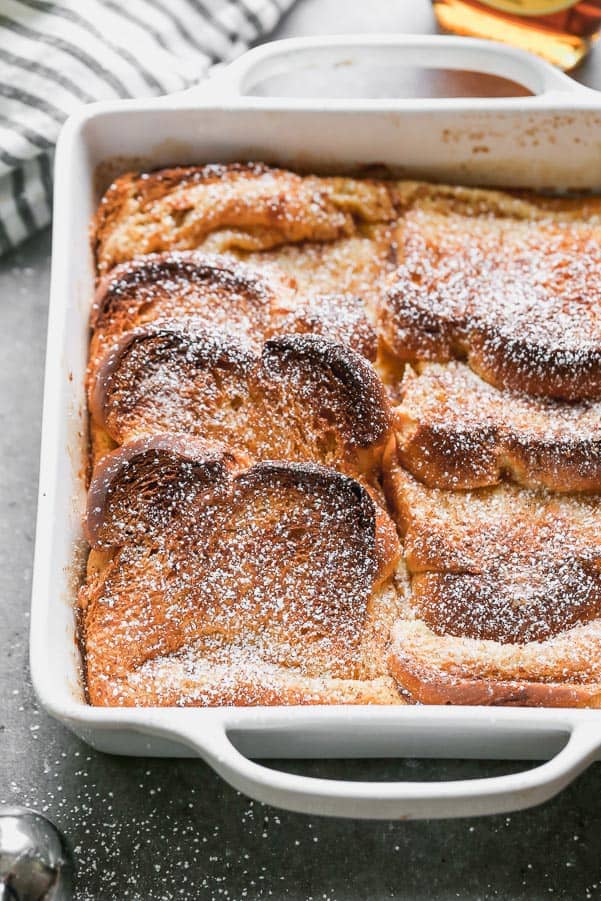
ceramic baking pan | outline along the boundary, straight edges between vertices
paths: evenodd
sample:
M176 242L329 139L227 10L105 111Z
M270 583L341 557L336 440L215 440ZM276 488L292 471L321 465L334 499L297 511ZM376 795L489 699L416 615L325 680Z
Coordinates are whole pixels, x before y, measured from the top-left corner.
M601 714L593 710L402 706L382 707L163 709L97 709L85 704L75 632L74 602L85 556L82 528L86 442L84 377L94 274L88 227L100 194L113 176L126 168L254 159L318 171L347 171L377 163L404 175L462 183L558 190L601 190L601 98L528 54L485 42L439 37L372 36L290 40L255 48L199 88L163 99L90 105L66 124L57 149L52 273L31 633L31 670L36 691L45 709L99 750L130 755L198 755L238 789L262 801L299 811L354 817L403 818L459 816L508 811L539 803L555 794L600 754ZM350 782L317 779L275 770L257 763L256 758L408 756L534 759L547 761L539 766L501 777L449 782ZM524 84L531 96L484 99L346 99L315 90L316 73L334 86L342 68L361 85L365 68L394 70L407 65L482 71ZM296 96L266 96L266 88L282 78ZM298 97L303 86L320 97Z

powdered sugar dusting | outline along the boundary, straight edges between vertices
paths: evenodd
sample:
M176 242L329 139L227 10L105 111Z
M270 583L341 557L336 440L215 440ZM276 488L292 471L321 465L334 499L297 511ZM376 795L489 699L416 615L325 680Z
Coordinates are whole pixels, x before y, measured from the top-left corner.
M265 250L285 243L309 240L330 241L353 233L359 224L390 220L395 217L391 194L385 183L336 178L302 177L291 172L251 163L173 169L140 175L129 175L117 180L104 196L96 218L95 241L99 270L103 272L120 262L141 253L199 248L212 252Z
M266 463L244 470L231 481L224 470L213 474L210 491L198 490L196 473L184 459L181 470L170 461L158 465L155 450L131 460L123 486L120 468L112 477L103 512L105 523L96 530L105 546L117 542L115 555L99 576L83 590L81 600L85 615L88 686L93 703L133 704L216 703L215 677L222 669L221 702L230 690L240 703L279 697L276 685L270 688L270 674L281 668L313 680L313 695L320 685L324 697L337 690L331 679L364 679L361 651L368 619L377 614L377 607L368 614L368 606L380 563L377 556L375 506L368 494L354 481L324 468L285 463ZM159 679L170 667L139 668L167 655L197 668L196 689L189 697L184 687ZM255 678L262 672L267 681L247 678L247 692L236 679L242 660L255 660ZM136 520L140 527L131 532L126 486L135 492ZM202 668L213 671L213 686L202 692ZM90 496L99 496L93 484Z
M314 703L331 693L352 702L391 701L385 655L392 616L419 627L444 657L457 641L485 648L528 649L527 680L537 653L570 634L592 637L586 654L596 655L593 629L601 608L601 560L597 497L552 493L599 488L601 365L601 302L599 222L595 210L484 191L349 179L303 177L257 164L172 170L124 178L110 190L97 219L97 249L101 272L122 261L100 286L90 372L94 416L117 444L170 429L176 455L199 437L223 440L261 465L232 455L208 487L196 488L199 469L165 469L165 460L148 462L143 492L128 504L128 489L111 511L83 594L90 689L99 704ZM410 598L375 591L385 539L376 537L375 503L357 483L334 473L316 480L297 463L272 463L269 459L314 460L374 478L373 463L355 453L387 435L383 385L360 377L364 361L355 366L357 392L330 391L349 361L329 350L330 375L324 379L315 339L285 336L288 331L331 336L374 360L394 396L403 363L410 361L397 414L402 460L419 476L445 488L468 487L468 492L427 488L399 469L387 474L410 573ZM570 671L552 653L545 681L570 681ZM544 490L526 490L507 483L506 476ZM227 255L207 261L196 249ZM581 667L573 680L594 678ZM384 345L378 351L371 318Z
M426 488L398 469L394 476L405 534L405 554L412 577L412 601L418 613L436 633L517 644L545 640L573 626L595 619L601 612L601 509L596 497L565 496L525 490L509 485L469 492L457 492Z
M362 227L359 233L330 242L318 242L309 241L296 245L285 244L275 250L265 251L259 254L243 255L249 261L261 266L268 262L276 265L296 279L301 293L310 298L316 294L348 293L361 297L369 314L374 313L381 290L397 266L397 244L396 231L393 223L366 227Z
M407 366L401 386L402 399L395 413L400 459L408 469L431 486L450 488L472 488L498 483L506 473L514 480L529 487L545 487L560 491L601 490L601 403L590 401L570 404L498 389L479 378L464 364L453 361L447 364L418 364L417 371Z
M450 213L444 216L416 211L406 216L401 227L400 266L395 275L394 285L382 305L381 320L388 343L404 359L428 359L442 361L464 355L475 370L497 386L521 389L534 394L573 400L601 396L601 249L599 228L589 224L559 221L509 222L485 215L475 219Z
M386 397L374 371L354 352L320 337L298 335L272 339L264 345L260 355L223 333L205 331L189 319L184 325L166 323L129 332L98 366L91 404L93 415L118 444L147 433L168 430L219 440L247 452L252 459L312 460L343 469L368 472L376 467L383 445L390 434L390 417ZM365 459L358 459L357 449L366 451Z
M92 359L105 353L123 333L134 327L152 322L176 319L183 321L190 319L214 328L227 328L229 333L245 341L259 343L268 331L273 315L289 313L295 306L296 281L269 267L260 273L233 260L196 253L169 253L144 256L119 266L100 283L94 302L92 322L94 330L91 352Z

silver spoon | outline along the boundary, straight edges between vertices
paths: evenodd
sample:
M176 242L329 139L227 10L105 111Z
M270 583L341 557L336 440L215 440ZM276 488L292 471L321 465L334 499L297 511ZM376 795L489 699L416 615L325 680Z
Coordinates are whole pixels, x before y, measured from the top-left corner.
M71 864L63 841L57 829L45 816L23 807L0 807L0 901L68 901L72 898L71 887Z

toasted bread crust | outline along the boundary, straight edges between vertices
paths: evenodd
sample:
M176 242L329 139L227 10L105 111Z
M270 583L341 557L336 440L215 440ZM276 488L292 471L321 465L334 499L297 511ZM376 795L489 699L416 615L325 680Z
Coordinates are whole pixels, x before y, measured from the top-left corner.
M226 257L191 251L173 252L144 255L121 264L99 281L92 307L91 324L93 331L104 330L112 326L112 334L118 334L142 322L163 317L176 319L178 314L198 318L209 305L209 315L238 319L246 313L253 316L263 312L265 319L252 322L255 328L265 327L272 310L281 306L285 314L294 308L292 297L296 290L296 280L274 268L261 271ZM161 304L162 308L150 317L148 308ZM218 320L210 319L211 324L218 325Z
M386 588L400 552L390 522L361 485L346 476L321 466L271 462L243 468L225 450L170 433L121 448L94 473L88 508L88 534L95 547L111 550L103 564L92 573L80 595L84 624L88 692L93 704L211 704L226 696L237 703L281 703L293 697L300 703L357 699L363 702L394 698L384 661L386 627L394 613L394 595ZM183 666L195 688L186 696L186 682L173 684L167 673ZM252 662L255 675L254 688L245 674Z
M163 431L173 426L173 432L193 432L197 428L202 431L202 424L198 422L198 413L187 403L191 390L205 413L209 403L211 412L216 413L227 400L229 394L242 389L249 380L258 356L246 344L231 340L227 334L219 331L206 331L167 321L160 324L145 325L124 333L108 352L97 361L94 375L89 384L88 403L91 416L119 445L139 432ZM215 386L209 383L195 384L194 376L197 372L204 375L205 370L209 378L215 370ZM185 418L189 423L189 429L181 425ZM166 419L161 428L159 422Z
M391 414L385 391L371 365L349 348L312 335L279 336L266 342L260 355L220 333L189 331L177 326L148 326L125 334L99 364L90 390L89 405L93 418L119 444L141 435L166 430L194 434L236 446L253 459L311 460L367 476L376 475L386 446L393 439Z
M449 638L436 635L421 622L398 622L393 629L389 666L392 674L413 700L427 704L575 707L601 707L601 672L599 668L599 623L575 629L547 642L511 646L462 638Z
M399 458L404 467L428 486L449 489L471 489L498 484L505 475L525 487L565 492L601 490L601 403L568 404L502 391L483 381L462 363L452 362L447 364L419 364L416 369L407 366L401 385L401 401L394 411Z
M286 370L287 365L297 365L299 373L304 369L311 373L323 372L346 389L348 400L347 415L353 414L352 425L347 434L347 440L351 446L365 450L377 444L381 449L390 441L392 420L386 393L375 371L361 356L342 344L335 343L321 336L305 335L283 335L266 341L264 353L265 366L270 373L278 375Z
M417 701L425 703L476 703L563 706L596 706L601 698L601 549L600 510L595 496L569 496L529 491L508 485L473 492L445 491L426 488L393 463L387 483L388 493L396 508L410 580L408 615L395 625L389 667L401 686Z
M101 705L400 704L403 698L423 703L601 707L601 511L595 491L601 491L601 199L569 200L405 182L302 176L257 164L234 164L125 175L104 195L95 224L94 246L100 280L94 308L88 382L95 467L89 494L86 529L92 549L80 602L89 701ZM382 506L381 475L405 548L400 564L397 529ZM395 442L387 393L394 401Z
M270 336L294 334L314 334L347 345L371 362L375 362L378 354L378 341L376 332L366 315L363 300L350 294L329 294L310 297L298 304L292 312L274 317Z
M139 326L167 320L193 321L200 327L225 329L233 336L250 343L260 343L271 330L273 319L279 315L286 316L294 310L295 281L273 269L261 272L232 260L193 252L174 252L148 255L120 265L100 281L95 296L91 315L92 337L90 348L90 362L92 370L96 362L123 334Z
M601 511L596 497L566 496L524 490L508 485L467 493L427 489L394 464L387 480L388 493L397 510L397 518L404 541L405 558L411 577L411 602L420 618L439 634L509 643L544 641L576 625L587 623L601 616Z
M533 222L492 217L485 210L474 217L423 209L408 213L400 225L400 264L392 286L380 302L379 323L388 348L400 360L408 362L423 360L442 362L465 358L472 369L496 387L523 391L529 394L569 401L601 398L601 228L598 222L559 221L550 216Z
M157 433L135 440L109 453L96 465L88 491L85 524L86 537L93 549L104 549L126 543L142 521L145 530L161 532L174 516L182 516L182 502L197 502L197 492L217 491L228 479L231 473L240 471L249 461L243 455L236 455L221 445L190 436L170 433ZM164 499L157 491L156 477L161 478L165 493Z
M394 217L394 191L384 183L339 178L321 179L311 176L303 177L287 171L250 163L167 169L141 174L129 173L116 180L103 197L94 224L93 242L99 273L107 272L112 266L138 255L163 251L202 248L221 253L230 250L249 251L267 249L286 242L331 241L354 232L356 222L388 221Z
M260 270L232 259L193 252L171 252L144 256L118 266L100 281L94 299L91 321L90 371L94 371L97 362L123 334L137 327L167 321L171 322L194 323L197 328L220 329L240 340L259 348L267 337L285 333L310 333L321 334L348 344L372 361L377 355L377 337L360 300L348 294L331 296L307 297L298 293L296 280L276 267L263 266Z

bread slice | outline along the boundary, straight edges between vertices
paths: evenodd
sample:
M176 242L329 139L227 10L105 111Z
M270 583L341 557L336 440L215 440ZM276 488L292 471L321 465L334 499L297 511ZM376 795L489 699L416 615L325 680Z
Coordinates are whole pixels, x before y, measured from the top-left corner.
M397 248L396 221L373 224L358 224L353 234L331 241L305 241L293 244L287 243L266 251L236 254L261 270L265 266L277 266L279 270L293 276L298 285L299 292L305 296L323 295L345 293L361 298L370 317L374 322L380 294L398 265Z
M173 431L221 441L244 452L253 460L274 459L317 462L369 477L377 475L385 447L393 440L392 419L385 391L370 363L349 348L314 335L286 335L268 340L259 354L221 332L198 331L178 325L148 326L126 333L99 364L90 392L89 405L93 418L117 444L158 431Z
M555 196L520 190L505 190L469 187L410 180L403 180L395 183L395 200L402 215L415 211L424 213L426 217L431 214L454 215L474 218L483 217L504 220L531 222L552 218L559 222L588 222L598 224L601 220L601 197L597 195L567 196Z
M313 703L401 703L384 660L390 628L399 608L391 577L400 553L393 523L359 482L322 466L269 461L248 467L244 459L220 447L186 436L160 434L125 445L104 459L95 472L88 498L87 531L92 548L87 583L79 592L89 701L99 706Z
M138 326L162 320L191 319L210 328L220 328L245 341L260 344L270 329L273 317L289 315L295 308L296 282L274 268L261 272L230 259L196 253L174 253L151 254L120 265L100 281L93 302L91 318L92 337L90 349L91 365L126 332Z
M498 389L482 380L463 363L453 361L446 364L424 363L406 367L401 386L401 402L394 410L399 459L405 468L428 486L449 489L471 489L498 484L505 475L523 486L565 492L601 490L601 402L566 403Z
M387 493L396 509L398 525L404 540L405 559L412 578L412 598L422 617L443 633L508 642L537 641L601 614L601 507L595 495L564 495L526 490L509 484L468 492L428 489L395 464L388 471Z
M400 620L393 626L389 666L392 674L411 699L426 704L489 705L531 707L601 707L601 620L596 620L586 625L569 629L545 641L513 644L439 635L420 620Z
M213 252L264 250L283 244L304 241L330 241L353 234L358 223L386 222L394 218L394 188L390 184L364 179L303 177L294 173L256 163L164 169L148 173L129 173L117 179L102 198L94 224L93 243L99 272L104 273L117 264L143 254L173 250L202 249Z
M483 679L490 663L490 685L479 684L480 694L460 703L482 703L476 697L502 698L506 686L496 695L495 659L505 661L501 682L512 682L511 693L518 690L520 682L577 683L595 678L601 665L601 645L596 644L601 621L601 508L595 495L560 495L526 490L507 484L471 492L447 491L427 488L394 463L388 470L387 493L395 508L410 579L409 611L396 628L391 667L404 687L418 700L452 701L453 695L445 672L455 658L466 661L457 667L458 684ZM571 674L560 661L574 633L582 660L587 659L589 670ZM535 666L538 649L548 664L545 676ZM435 675L441 669L440 693L436 696ZM526 703L528 692L516 695ZM421 672L427 685L418 686ZM468 671L470 659L474 664L473 672ZM512 672L509 660L517 663ZM454 697L462 698L459 688Z
M301 334L319 335L341 344L347 345L374 364L378 356L378 340L376 332L366 314L366 309L362 298L348 293L301 295L292 311L287 313L282 310L274 314L266 336Z
M567 401L601 399L601 205L584 202L561 205L538 199L520 200L494 192L467 193L447 189L448 197L434 188L431 193L414 191L398 224L399 266L390 289L380 299L379 324L388 349L402 362L465 360L474 371L494 386Z
M369 359L374 360L377 352L377 335L366 317L361 300L346 293L332 296L307 296L299 292L295 278L274 266L264 265L261 269L221 256L214 256L193 252L173 252L144 256L118 266L100 281L93 304L91 323L93 332L90 350L91 367L125 332L142 325L167 320L194 321L198 327L223 330L235 337L258 347L271 335L291 332L325 334L352 346Z

